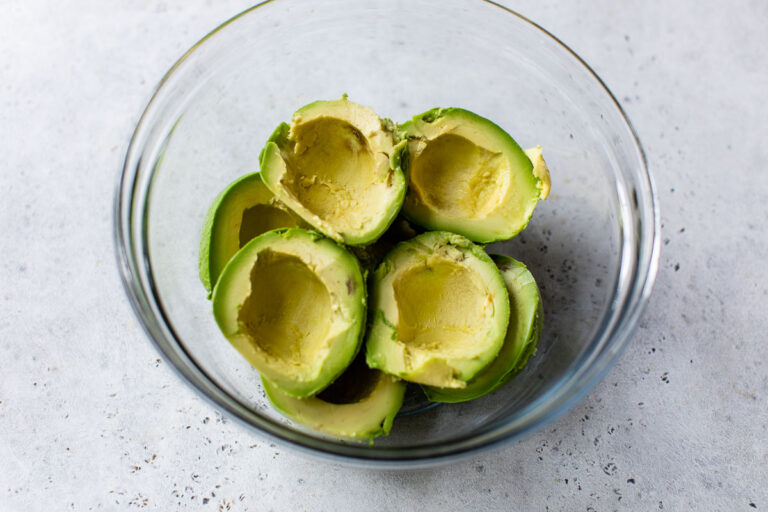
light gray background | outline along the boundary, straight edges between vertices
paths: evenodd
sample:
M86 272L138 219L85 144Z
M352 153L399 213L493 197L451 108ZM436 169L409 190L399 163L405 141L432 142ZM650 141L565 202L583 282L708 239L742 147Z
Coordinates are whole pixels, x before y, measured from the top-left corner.
M766 268L768 257L768 3L762 0L726 2L684 0L504 1L560 37L593 66L622 103L643 141L657 184L662 211L662 254L655 292L631 344L619 362L581 404L542 431L493 453L441 468L411 472L378 472L323 463L269 443L219 414L178 379L143 334L126 301L116 272L112 244L112 198L128 137L159 79L178 57L209 30L250 5L247 0L71 0L67 2L0 2L0 423L0 510L357 510L768 510L768 282Z

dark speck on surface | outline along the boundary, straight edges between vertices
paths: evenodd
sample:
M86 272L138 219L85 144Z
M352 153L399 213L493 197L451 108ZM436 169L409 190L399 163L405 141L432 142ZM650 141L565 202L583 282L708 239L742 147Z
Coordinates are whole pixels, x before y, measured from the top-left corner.
M481 473L483 473L485 470L484 465L476 465L475 468L476 472Z
M629 478L628 480L627 478L627 483L634 484L635 484L635 479L633 478Z
M679 271L680 268L680 264L678 263L676 263L674 267L674 269L676 272Z
M611 476L616 473L617 469L618 469L615 463L611 462L605 465L604 465L602 469L605 474Z

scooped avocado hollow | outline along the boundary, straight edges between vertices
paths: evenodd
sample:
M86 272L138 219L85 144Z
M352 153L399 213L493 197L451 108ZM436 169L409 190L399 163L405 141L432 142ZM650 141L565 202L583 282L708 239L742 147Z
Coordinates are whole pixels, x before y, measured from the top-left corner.
M546 198L550 187L550 178L539 149L537 157L540 161L535 171L531 160L510 135L493 122L469 111L458 108L435 108L417 116L399 126L401 136L409 140L408 163L407 167L409 186L403 208L404 215L415 223L431 230L444 230L461 234L476 242L487 243L512 238L526 227L539 200Z
M271 230L249 241L228 263L220 276L213 293L213 313L222 333L251 365L288 395L301 398L317 394L337 378L354 358L360 346L366 310L365 284L357 260L345 248L315 232L299 228Z
M533 276L523 263L504 255L491 255L492 260L499 267L510 297L510 319L504 343L499 353L490 365L477 374L463 389L450 389L428 386L421 386L430 401L455 403L474 399L487 395L501 387L524 368L530 358L535 352L543 324L543 309L539 289Z
M252 238L272 229L305 226L303 220L278 201L264 184L259 173L252 173L241 177L230 184L215 198L207 213L202 230L199 257L199 270L200 278L207 291L211 292L222 270L231 257Z
M267 397L276 409L295 422L325 433L336 438L355 440L365 439L372 440L376 437L389 434L395 417L402 405L406 387L405 382L379 371L368 368L365 362L365 354L361 351L344 373L328 387L316 396L300 399L289 396L268 380L261 379Z
M369 329L366 338L366 353L368 365L412 382L444 388L462 388L495 358L502 346L509 321L509 298L500 271L481 248L462 236L446 232L427 232L397 245L386 257L371 277Z
M290 124L281 123L269 139L260 155L260 164L265 183L274 194L313 227L332 239L350 245L364 245L374 241L385 232L401 208L405 193L405 180L400 164L407 146L405 141L395 145L393 124L382 119L371 109L344 99L314 102L296 111Z

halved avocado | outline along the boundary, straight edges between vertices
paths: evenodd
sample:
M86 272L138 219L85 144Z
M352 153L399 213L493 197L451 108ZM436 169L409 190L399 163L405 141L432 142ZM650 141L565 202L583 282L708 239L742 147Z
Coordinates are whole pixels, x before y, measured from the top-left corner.
M369 366L412 382L446 388L461 388L495 358L502 346L509 321L509 302L507 290L498 268L484 251L463 236L445 232L428 232L396 245L372 275L370 324L366 344L367 362Z
M199 270L200 278L207 291L211 292L222 270L231 257L252 238L272 229L305 226L304 222L277 199L264 184L259 173L252 173L238 179L226 187L215 199L207 212L202 231L199 258Z
M395 146L392 122L383 121L372 109L351 102L345 97L339 100L314 102L298 110L293 116L291 124L281 123L270 138L260 156L260 163L265 183L276 196L316 229L337 241L350 245L364 245L374 241L385 232L401 208L405 192L405 179L400 165L408 144L404 141Z
M239 352L264 376L291 396L302 398L318 393L336 379L351 362L359 350L366 312L366 298L364 281L356 258L343 247L315 232L299 228L273 230L254 238L238 251L225 267L214 289L213 298L213 314L222 332Z
M402 405L406 384L392 376L366 367L364 354L362 351L346 371L332 384L316 396L302 399L293 398L268 380L262 377L262 383L268 398L275 408L293 421L341 439L371 439L389 433L396 415Z
M504 343L498 355L489 366L479 373L462 389L449 389L427 386L422 387L428 399L435 402L446 402L455 403L474 399L489 394L505 384L525 366L530 356L535 353L543 322L543 310L539 289L533 277L524 264L505 255L490 255L500 270L509 294L511 311L509 324Z
M535 173L531 160L510 135L491 121L469 111L458 108L435 108L417 116L400 126L401 133L409 142L409 161L408 166L409 188L402 211L414 223L431 230L443 230L458 233L476 242L488 243L512 238L526 227L539 200L545 198L550 186L549 173Z

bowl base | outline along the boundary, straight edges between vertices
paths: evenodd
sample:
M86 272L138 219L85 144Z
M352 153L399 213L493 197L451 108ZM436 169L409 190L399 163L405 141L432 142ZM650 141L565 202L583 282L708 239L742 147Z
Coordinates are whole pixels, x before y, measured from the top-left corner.
M396 417L404 417L419 414L434 408L441 404L438 402L430 402L424 394L419 385L415 384L408 384L402 406Z

